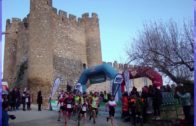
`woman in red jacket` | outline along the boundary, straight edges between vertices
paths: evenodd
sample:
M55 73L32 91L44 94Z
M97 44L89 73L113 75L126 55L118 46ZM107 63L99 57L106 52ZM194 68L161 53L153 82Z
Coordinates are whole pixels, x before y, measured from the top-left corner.
M122 97L122 118L126 120L128 117L129 119L129 105L128 94L129 93L125 92Z

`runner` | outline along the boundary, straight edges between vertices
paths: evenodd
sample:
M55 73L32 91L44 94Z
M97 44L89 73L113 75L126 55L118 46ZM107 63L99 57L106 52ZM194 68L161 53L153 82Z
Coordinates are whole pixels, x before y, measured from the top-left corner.
M66 109L66 113L64 113L65 115L65 123L66 121L66 115L70 121L71 114L73 110L74 103L74 99L71 93L68 93L68 97L66 98L65 98L64 102L64 106Z
M92 93L88 94L87 99L88 106L88 110L89 120L91 120L92 114L92 94L90 94Z
M86 115L88 107L88 104L86 98L84 98L83 104L81 104L80 108L79 121L83 118L83 122L85 125L86 119ZM82 118L81 119L81 117L82 117Z
M90 116L90 120L92 116L93 118L93 122L95 125L96 121L95 120L97 112L98 112L99 98L97 95L97 92L95 92L93 97L92 98L92 105L91 103L92 111L92 115Z
M61 109L63 113L64 119L65 121L64 126L68 126L67 125L66 115L67 117L66 108L67 110L66 106L67 108L66 103L66 99L68 99L68 95L65 91L63 97L64 95L63 103L63 107L62 105Z
M63 111L65 111L65 109L63 101L64 101L66 96L65 97L65 93L61 98L60 96L57 104L57 107L60 103L59 113L57 122L58 121L60 121L60 117L62 113L63 115Z
M107 108L108 106L109 110L109 117L107 117L107 122L108 122L110 118L111 120L111 122L112 126L114 126L114 122L113 121L115 113L115 108L117 104L116 103L114 99L114 96L111 96L110 99L106 105Z
M74 101L75 103L73 111L73 115L75 116L79 109L80 99L80 98L78 91L74 97Z

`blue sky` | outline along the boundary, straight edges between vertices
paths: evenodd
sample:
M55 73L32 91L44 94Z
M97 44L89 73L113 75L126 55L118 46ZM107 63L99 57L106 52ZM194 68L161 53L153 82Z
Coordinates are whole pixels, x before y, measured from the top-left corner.
M144 24L153 21L160 21L167 22L171 19L180 23L184 20L193 19L193 0L53 0L53 6L59 9L66 11L79 17L86 12L93 13L91 12L96 12L99 16L101 44L103 61L108 61L112 62L116 60L116 61L124 63L127 62L125 47L129 41L130 43L132 39L137 36L139 30L142 30ZM5 25L6 19L10 19L13 17L17 17L23 19L29 12L30 0L2 0L2 31L5 31ZM4 34L2 37L2 41L4 44Z

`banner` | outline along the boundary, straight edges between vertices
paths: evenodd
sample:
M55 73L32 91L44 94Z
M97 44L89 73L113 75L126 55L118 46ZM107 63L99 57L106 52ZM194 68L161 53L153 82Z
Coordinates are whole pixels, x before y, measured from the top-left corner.
M81 83L77 83L75 87L76 90L81 92L82 93L83 93L83 89Z
M124 75L125 82L126 92L128 92L129 94L130 90L130 83L129 74L129 70L125 70Z
M55 94L60 84L60 78L57 78L54 82L51 94L51 97L52 99Z
M8 94L9 86L8 88L8 83L6 82L2 82L2 90L1 88L2 94Z
M58 101L56 100L51 100L51 102L52 110L57 111L59 111L60 105L61 104L57 105Z
M112 95L116 95L116 94L120 89L121 91L120 87L123 81L123 76L121 74L117 74L113 81L112 90Z

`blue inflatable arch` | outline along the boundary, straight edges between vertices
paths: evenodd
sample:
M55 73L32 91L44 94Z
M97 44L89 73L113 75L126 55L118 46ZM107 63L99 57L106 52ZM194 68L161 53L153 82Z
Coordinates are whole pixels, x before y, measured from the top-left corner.
M115 76L119 73L109 64L103 63L103 64L92 67L89 68L84 70L79 79L78 82L79 83L83 86L86 85L87 81L92 77L94 76L95 77L100 75L104 75L111 79L111 80L115 78Z

